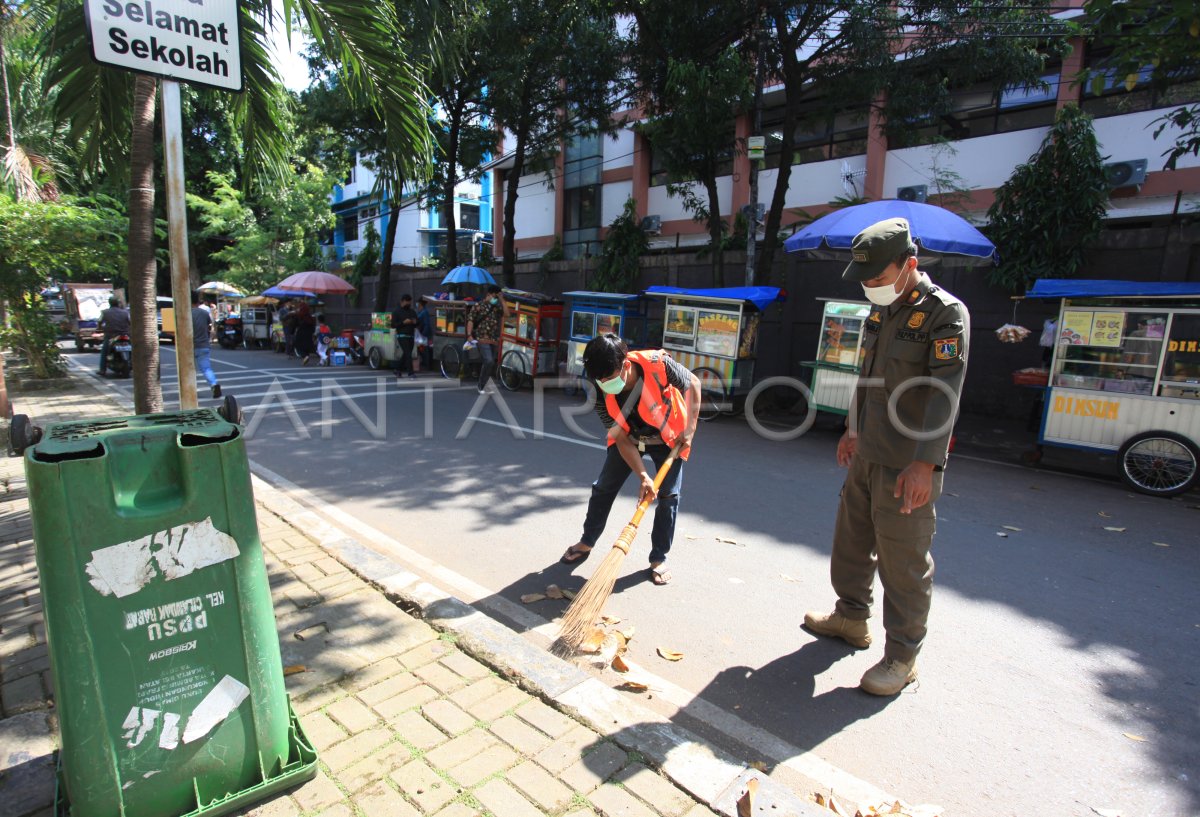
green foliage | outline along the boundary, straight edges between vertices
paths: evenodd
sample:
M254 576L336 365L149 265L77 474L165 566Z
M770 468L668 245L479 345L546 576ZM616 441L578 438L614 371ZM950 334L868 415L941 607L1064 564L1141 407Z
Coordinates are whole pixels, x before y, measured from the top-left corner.
M1085 251L1099 235L1103 226L1109 194L1107 180L1090 117L1073 104L1060 111L1052 128L1036 154L1015 169L1011 177L997 190L995 202L988 212L989 234L999 250L1001 262L990 274L992 282L1013 290L1022 289L1038 278L1072 277L1082 265Z
M36 292L50 280L74 278L82 280L118 279L123 271L126 249L127 218L108 199L99 198L94 200L66 198L59 202L16 202L0 194L0 299L15 303L24 296Z
M1149 80L1151 86L1161 91L1171 84L1195 79L1200 70L1200 0L1178 0L1168 3L1126 2L1119 0L1089 0L1085 6L1088 32L1097 37L1100 52L1106 46L1111 46L1111 53L1090 71L1083 69L1079 78L1090 83L1096 93L1119 82L1131 91L1142 85L1145 70L1150 67ZM1189 154L1200 155L1200 105L1185 105L1156 119L1155 139L1169 129L1176 142L1163 153L1166 169L1174 169L1178 159Z
M595 290L605 292L629 292L637 282L640 271L640 258L649 248L648 236L641 227L636 212L636 201L632 198L628 198L621 213L610 225L601 249L599 262L591 284Z
M218 173L208 174L213 193L211 200L188 194L188 207L196 212L202 225L200 236L225 243L223 247L211 257L227 269L224 279L245 291L256 292L272 285L288 274L309 269L321 254L317 239L319 232L332 228L335 220L327 201L332 184L329 177L317 167L309 165L300 172L293 171L277 185L262 190L252 203L231 177Z
M0 344L17 352L24 357L35 377L46 378L61 375L66 367L57 344L57 328L52 324L39 295L27 294L8 302L10 308L9 326L0 328Z
M355 287L355 292L351 293L348 298L352 306L358 307L364 277L375 275L380 262L381 244L380 235L374 224L374 220L369 220L365 229L366 245L354 262L348 282Z
M540 260L549 263L564 260L565 256L560 236L555 235L551 248L542 255Z

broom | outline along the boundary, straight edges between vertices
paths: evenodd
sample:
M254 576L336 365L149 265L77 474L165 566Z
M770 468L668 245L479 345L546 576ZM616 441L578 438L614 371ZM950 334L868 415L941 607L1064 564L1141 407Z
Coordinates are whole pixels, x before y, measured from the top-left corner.
M614 587L616 578L624 558L628 553L636 536L639 524L650 503L650 499L643 499L639 503L633 516L597 569L568 607L561 624L557 645L564 652L577 650L600 615ZM658 490L681 450L683 443L679 443L672 450L658 471L653 481L654 490Z

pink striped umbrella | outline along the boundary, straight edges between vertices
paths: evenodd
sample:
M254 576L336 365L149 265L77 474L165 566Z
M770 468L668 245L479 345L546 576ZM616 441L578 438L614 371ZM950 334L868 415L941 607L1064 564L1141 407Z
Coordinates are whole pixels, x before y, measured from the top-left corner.
M276 285L277 289L306 291L321 294L343 294L354 292L355 288L343 279L333 274L321 271L306 271L293 274Z

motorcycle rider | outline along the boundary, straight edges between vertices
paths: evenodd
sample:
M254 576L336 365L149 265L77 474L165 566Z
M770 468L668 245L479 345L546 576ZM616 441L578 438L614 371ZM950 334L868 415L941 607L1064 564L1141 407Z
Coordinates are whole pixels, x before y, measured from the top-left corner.
M100 351L99 370L99 375L105 375L107 370L107 359L111 340L120 335L128 335L131 331L131 317L127 308L122 307L120 299L113 295L109 300L109 307L101 312L98 327L103 333L103 338Z

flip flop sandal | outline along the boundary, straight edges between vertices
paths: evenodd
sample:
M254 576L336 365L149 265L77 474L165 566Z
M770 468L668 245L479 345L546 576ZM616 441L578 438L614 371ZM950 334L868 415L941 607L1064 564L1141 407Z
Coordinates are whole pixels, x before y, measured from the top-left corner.
M585 549L579 543L570 546L561 558L559 563L570 565L579 564L587 560L594 548L589 548Z
M661 567L652 566L649 568L650 578L653 584L657 586L664 586L668 584L672 581L672 576L669 570Z

